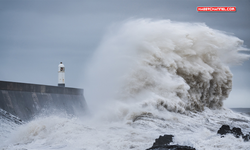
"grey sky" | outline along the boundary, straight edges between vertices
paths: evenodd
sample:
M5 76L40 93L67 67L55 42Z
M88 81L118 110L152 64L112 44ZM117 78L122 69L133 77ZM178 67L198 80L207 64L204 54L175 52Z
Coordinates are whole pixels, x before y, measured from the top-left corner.
M64 62L66 69L66 86L85 88L85 93L89 91L84 87L83 77L84 79L84 70L94 52L98 46L108 27L115 23L123 21L132 18L169 19L173 21L196 22L203 22L210 27L216 29L232 33L244 41L248 48L250 47L250 21L249 17L250 13L250 0L187 0L120 0L98 1L92 0L88 1L84 0L73 0L69 1L61 0L0 0L0 80L32 83L52 85L57 85L57 67L60 61ZM241 66L235 66L231 68L234 75L233 87L233 91L229 98L224 104L229 107L250 107L250 97L249 93L250 89L250 61L248 60ZM236 6L238 12L234 13L199 13L195 10L197 6Z

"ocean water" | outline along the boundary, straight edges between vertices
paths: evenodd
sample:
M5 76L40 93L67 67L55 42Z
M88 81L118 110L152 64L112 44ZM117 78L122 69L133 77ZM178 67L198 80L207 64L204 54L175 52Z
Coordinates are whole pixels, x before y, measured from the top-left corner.
M169 20L158 20L140 19L136 20L129 20L111 27L94 55L86 70L85 89L87 102L90 108L90 114L83 116L69 116L62 114L43 115L21 125L17 125L1 117L0 137L2 149L20 149L37 150L54 149L67 150L71 149L88 150L143 150L152 146L155 140L159 135L170 134L174 135L173 144L192 146L198 150L223 150L250 149L250 142L244 142L242 138L236 138L230 134L222 138L216 132L224 123L234 127L240 127L245 135L250 132L250 117L224 107L223 102L231 95L233 75L230 70L230 65L239 64L250 57L238 52L247 49L243 47L243 41L238 38L224 32L212 29L201 23L189 23L173 22Z
M250 116L250 108L229 108L232 110L236 112L241 113L241 114Z

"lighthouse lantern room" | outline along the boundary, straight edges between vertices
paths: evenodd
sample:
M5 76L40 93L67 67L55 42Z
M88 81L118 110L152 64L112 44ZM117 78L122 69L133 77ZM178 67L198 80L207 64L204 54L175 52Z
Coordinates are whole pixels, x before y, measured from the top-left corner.
M58 67L58 86L61 87L65 87L65 67L62 63L61 61Z

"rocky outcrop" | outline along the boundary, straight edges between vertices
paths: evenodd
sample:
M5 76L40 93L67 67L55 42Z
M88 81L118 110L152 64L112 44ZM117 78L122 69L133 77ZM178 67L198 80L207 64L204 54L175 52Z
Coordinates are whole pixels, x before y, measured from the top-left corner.
M221 137L225 137L223 136L227 134L232 134L237 138L238 138L242 137L244 140L245 141L249 141L250 139L250 133L245 135L242 133L241 128L233 127L231 130L229 125L222 125L221 128L217 131L218 132L216 133L221 135Z
M173 143L173 139L171 139L175 136L171 135L163 135L165 136L161 136L157 139L155 141L152 147L146 150L194 150L196 149L189 146L175 145L169 145L172 141Z
M23 121L19 118L11 114L4 110L3 111L0 107L0 118L3 118L10 121L11 122L13 122L17 124L23 124Z

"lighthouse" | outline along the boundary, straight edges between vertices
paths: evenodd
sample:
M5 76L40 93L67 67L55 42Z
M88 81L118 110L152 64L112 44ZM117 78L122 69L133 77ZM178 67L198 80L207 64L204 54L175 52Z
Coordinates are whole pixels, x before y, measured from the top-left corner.
M62 63L61 61L60 64L58 66L58 86L61 87L65 87L65 67Z

